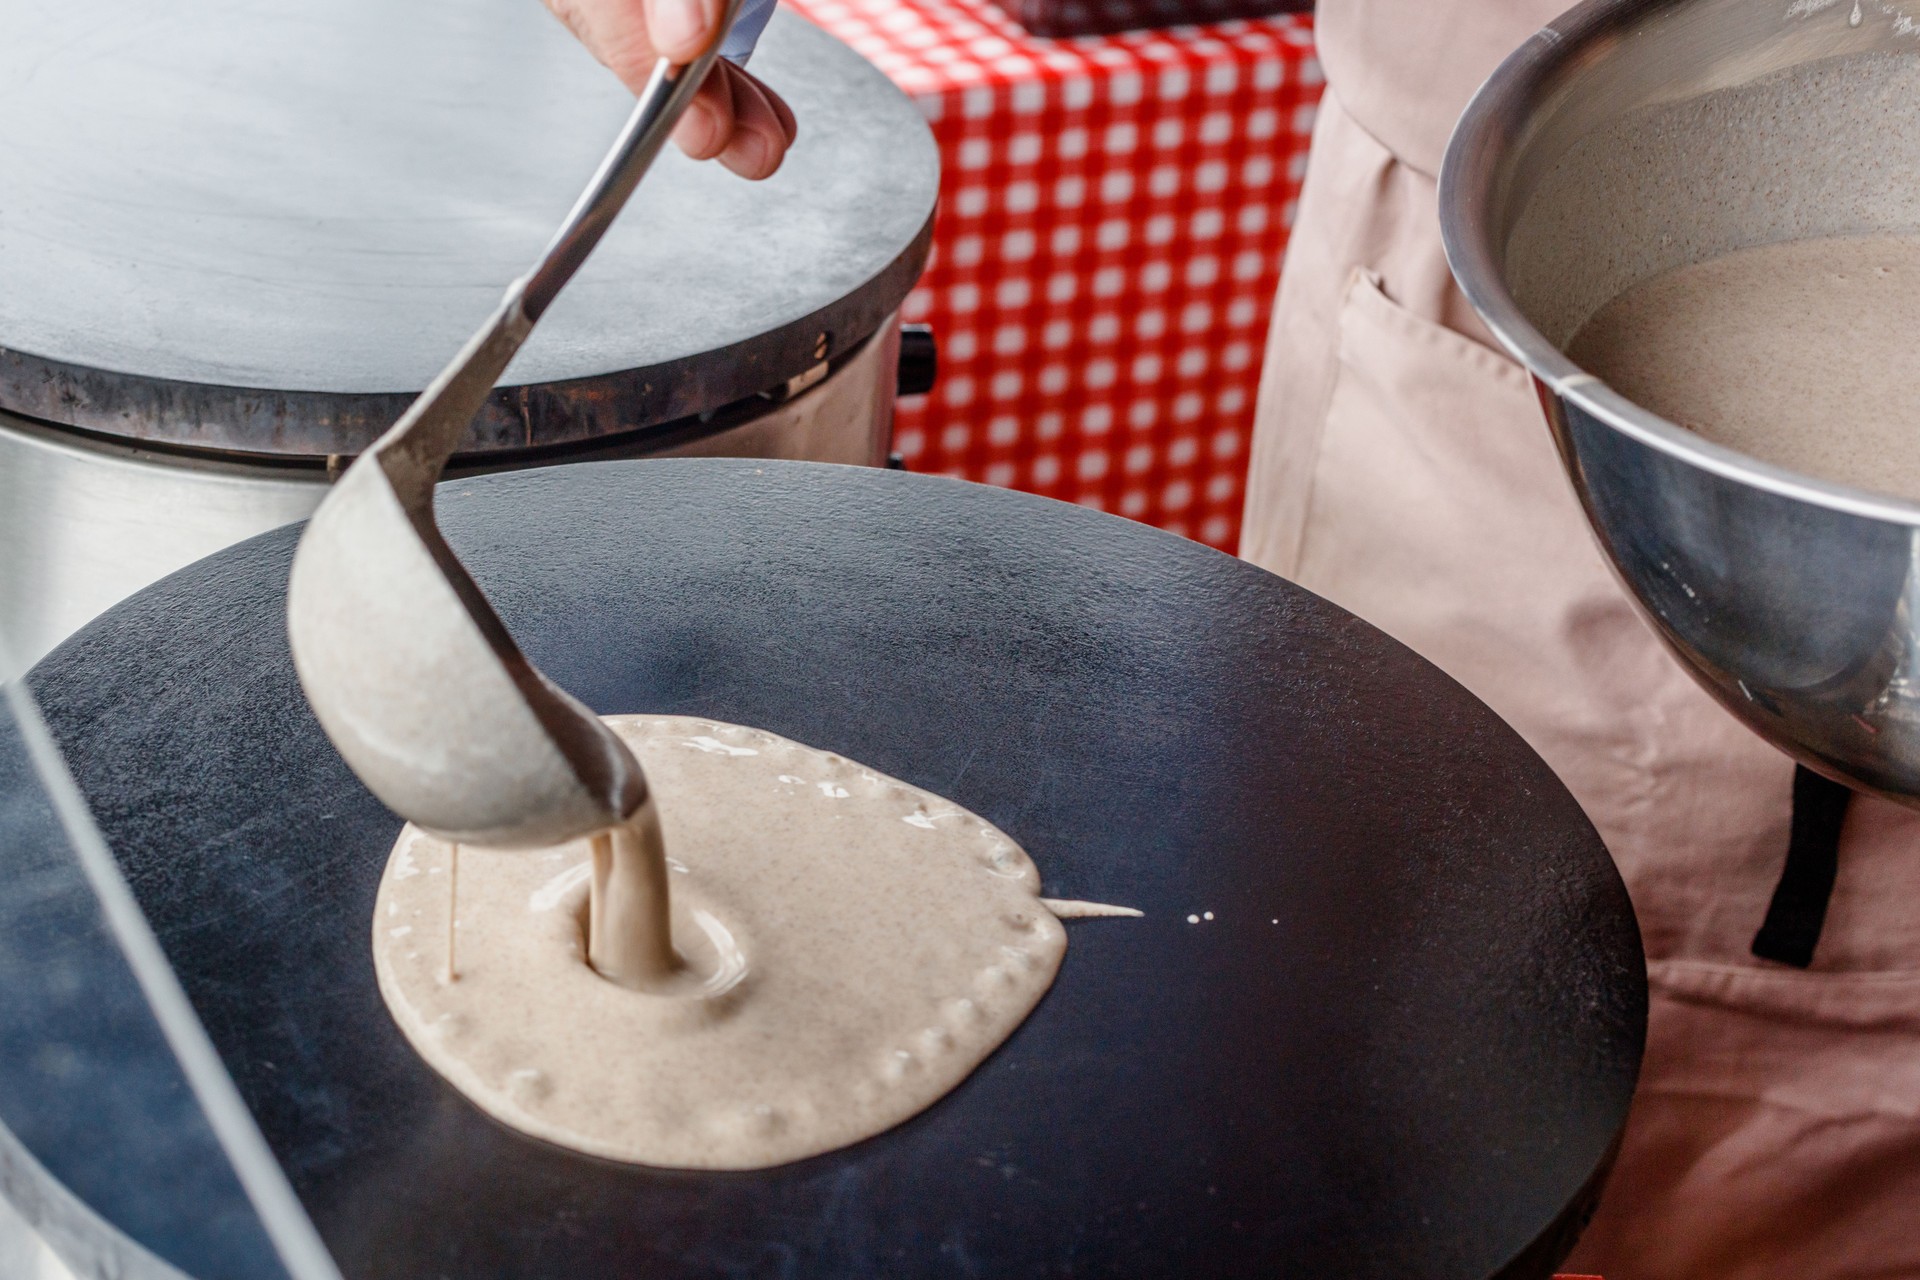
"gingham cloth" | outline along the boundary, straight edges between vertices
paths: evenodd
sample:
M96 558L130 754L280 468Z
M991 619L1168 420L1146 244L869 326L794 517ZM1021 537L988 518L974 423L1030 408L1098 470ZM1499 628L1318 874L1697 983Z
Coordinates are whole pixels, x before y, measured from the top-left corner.
M1263 343L1323 79L1314 56L1311 18L1294 16L1104 37L1050 40L1029 36L988 0L783 0L863 53L922 107L937 137L945 167L932 264L907 304L907 319L932 324L941 342L941 383L931 397L901 403L895 441L909 468L1015 487L1123 514L1230 551L1237 546L1247 453Z

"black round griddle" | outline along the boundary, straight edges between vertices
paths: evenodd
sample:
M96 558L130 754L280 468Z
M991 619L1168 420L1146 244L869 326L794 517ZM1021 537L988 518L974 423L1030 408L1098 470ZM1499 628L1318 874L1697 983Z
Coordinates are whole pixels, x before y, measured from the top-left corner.
M919 1118L854 1148L768 1172L706 1175L613 1166L548 1147L492 1123L440 1080L401 1039L376 992L367 937L376 883L399 824L345 769L303 704L283 639L283 587L298 528L276 531L196 564L116 608L39 665L31 683L86 795L228 1066L347 1276L1288 1276L1439 1280L1547 1274L1589 1213L1625 1117L1642 1049L1646 1004L1642 953L1625 891L1590 824L1544 764L1483 705L1406 648L1307 592L1205 547L1087 509L949 480L817 465L702 460L603 464L487 477L442 488L440 524L536 664L600 712L682 712L740 721L843 753L977 810L1032 851L1049 895L1139 906L1145 919L1075 922L1060 980L1026 1024L968 1082ZM85 1100L7 1090L5 1107L83 1108ZM86 1162L66 1161L62 1175L86 1198Z
M240 0L216 5L93 0L82 6L0 5L0 85L14 86L0 149L0 409L117 437L190 447L319 458L359 453L403 412L538 256L628 117L634 97L533 0ZM938 150L920 111L872 65L836 39L792 15L776 15L751 63L792 104L803 132L777 176L754 184L668 149L572 284L547 313L470 429L461 452L482 454L593 441L719 410L851 352L901 306L926 260L939 178Z

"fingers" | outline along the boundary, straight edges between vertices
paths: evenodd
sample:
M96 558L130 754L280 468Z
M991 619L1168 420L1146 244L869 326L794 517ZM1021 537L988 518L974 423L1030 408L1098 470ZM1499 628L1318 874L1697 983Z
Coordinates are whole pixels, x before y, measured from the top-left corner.
M696 160L717 159L739 176L755 180L767 178L779 169L798 131L793 115L783 100L741 68L725 61L717 62L676 130L675 139L685 153Z
M757 180L769 177L778 170L797 135L797 126L791 111L779 97L745 70L728 63L722 63L729 86L733 119L733 134L720 154L721 163L741 177Z
M685 154L696 160L708 160L722 155L733 140L736 127L734 101L726 73L731 64L722 61L716 63L675 129L674 139Z
M546 0L549 7L633 93L641 93L661 56L683 63L699 55L717 27L725 0ZM685 153L696 160L716 159L739 176L760 180L778 171L798 132L794 114L780 97L743 69L724 60L717 62L674 132L675 140Z
M782 97L742 68L740 73L761 92L772 106L778 118L782 132L789 147L796 140L798 131L797 120L792 110Z

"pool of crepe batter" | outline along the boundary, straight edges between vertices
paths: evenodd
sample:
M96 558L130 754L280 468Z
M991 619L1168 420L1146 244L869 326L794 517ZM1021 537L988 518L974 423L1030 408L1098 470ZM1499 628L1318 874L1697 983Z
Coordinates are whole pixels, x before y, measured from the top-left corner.
M602 979L585 960L589 844L530 851L459 848L408 827L394 848L375 906L373 941L379 986L400 1028L435 1069L495 1119L540 1138L610 1159L681 1168L740 1169L771 1166L847 1145L910 1118L960 1082L1017 1027L1046 991L1065 953L1065 929L1043 900L1036 866L1010 837L958 805L841 757L751 728L678 717L608 717L641 762L660 806L672 888L675 942L688 961L690 994L646 995ZM456 872L453 981L447 967L449 884ZM1060 904L1061 915L1113 913L1082 904Z
M1915 395L1916 343L1920 343L1920 235L1873 235L1797 240L1743 249L1656 275L1622 292L1591 317L1567 347L1569 358L1633 401L1718 443L1804 475L1920 501L1920 395Z

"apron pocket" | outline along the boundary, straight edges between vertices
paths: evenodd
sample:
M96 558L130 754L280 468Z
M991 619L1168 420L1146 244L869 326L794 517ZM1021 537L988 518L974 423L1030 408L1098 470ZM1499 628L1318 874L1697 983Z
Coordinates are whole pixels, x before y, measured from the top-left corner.
M1631 604L1602 557L1565 474L1528 374L1504 355L1397 305L1371 272L1354 272L1340 312L1337 369L1311 482L1297 580L1407 643L1490 705L1548 761L1593 820L1634 890L1649 954L1741 959L1765 913L1787 839L1791 763L1735 722L1681 670Z
M1528 375L1512 360L1456 332L1411 314L1388 298L1377 275L1357 270L1351 277L1339 316L1338 365L1311 480L1297 579L1410 644L1492 702L1531 667L1558 685L1567 661L1528 662L1545 626L1557 626L1572 614L1586 632L1641 628L1602 562L1564 476Z

